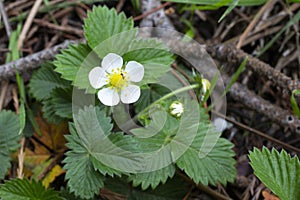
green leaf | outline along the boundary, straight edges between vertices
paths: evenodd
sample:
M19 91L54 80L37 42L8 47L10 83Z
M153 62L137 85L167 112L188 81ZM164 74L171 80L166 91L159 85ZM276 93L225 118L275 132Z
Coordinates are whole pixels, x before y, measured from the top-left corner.
M162 43L155 39L135 39L132 43L127 53L123 54L124 61L135 61L140 63L144 66L145 72L144 77L139 84L142 85L148 83L154 83L158 82L159 78L163 76L166 72L170 70L170 66L173 62L172 53L165 47L164 47Z
M3 179L7 171L10 166L10 160L9 153L13 152L17 150L19 146L19 140L21 139L21 135L18 134L20 129L20 123L17 115L10 111L9 111L4 110L0 112L0 125L1 123L0 130L0 159L1 163L0 168L0 179Z
M89 46L85 44L80 44L76 45L70 45L68 49L63 50L62 53L57 55L54 64L56 67L55 71L59 72L64 79L71 81L73 85L77 86L78 88L83 89L90 88L90 84L89 82L88 75L91 69L99 65L100 65L100 61L97 55L93 53Z
M51 102L55 111L55 115L56 115L62 118L66 118L71 119L72 117L72 87L69 87L64 89L58 88L54 90L53 91L51 95Z
M84 24L84 28L85 36L87 40L90 47L102 58L109 53L116 53L122 56L127 50L132 41L136 37L137 33L137 29L132 28L134 24L132 19L127 19L124 13L117 14L116 9L108 9L106 6L102 7L94 7L92 12L88 12L88 18L85 19Z
M295 97L295 93L296 95L300 95L300 90L293 90L291 95L290 100L293 111L293 113L299 117L300 117L300 111L297 101Z
M73 193L72 193L66 188L61 187L59 193L62 198L64 198L64 200L86 200L85 198L81 198L77 196ZM104 200L101 197L97 196L93 197L95 198L91 198L88 200Z
M185 110L179 122L169 114L162 130L154 136L147 138L139 138L138 142L143 150L147 152L153 152L153 159L146 164L152 167L163 166L165 161L169 162L169 164L176 162L177 166L184 171L191 178L197 183L201 182L206 185L210 184L215 185L219 183L225 184L234 180L236 172L234 159L232 158L235 154L232 150L233 144L226 140L219 137L221 133L211 130L209 118L202 107L199 112L197 109L197 103L193 101L191 102L184 102L184 108ZM146 126L144 131L141 127L130 131L135 135L138 136L147 131L148 127ZM161 118L157 121L162 121L162 114L161 114L156 117ZM149 126L153 124L152 122Z
M57 115L55 110L54 105L51 98L47 99L46 99L42 101L43 106L42 107L43 116L49 123L58 124L64 121L65 121L65 119Z
M124 150L134 152L138 152L137 145L136 141L134 140L132 136L126 135L125 135L122 133L113 133L108 136L108 138L111 143L111 145L114 145L123 149ZM104 175L108 174L109 175L113 177L116 175L120 177L121 175L121 171L107 166L95 159L93 163L95 168L97 169ZM101 114L98 114L99 119L102 119ZM122 172L125 174L126 174L126 172Z
M174 165L170 165L168 166L163 168L152 172L144 173L139 173L129 176L129 180L132 181L133 181L133 186L135 187L139 185L141 185L142 190L146 190L150 185L153 190L155 188L161 183L165 184L168 179L173 177L175 173L175 169L176 170Z
M58 88L65 88L69 86L70 84L69 82L61 78L60 77L58 73L54 72L54 67L52 63L48 62L42 65L41 68L34 72L30 80L29 86L30 90L30 91L37 100L41 101L50 97L50 95L53 89Z
M173 150L171 147L170 143L172 139L179 129L179 125L180 121L174 118L168 114L165 116L162 110L152 111L151 117L152 119L150 124L144 128L137 128L130 131L136 136L137 143L140 145L140 151L145 153L149 153L152 155L145 161L149 171L150 172L138 173L129 176L129 180L133 182L133 186L137 186L141 184L141 188L144 190L150 186L154 189L161 183L165 183L169 177L173 177L175 172L175 168L174 161L172 155ZM160 126L163 125L163 127Z
M174 178L169 180L164 184L159 186L154 190L149 189L145 191L141 191L136 189L132 191L132 192L128 198L128 200L137 200L141 199L146 200L179 200L184 199L185 195L188 193L189 189L185 182L182 180L178 178L174 179Z
M80 112L74 116L74 122L78 135L81 140L83 145L94 158L106 166L118 171L127 172L139 170L143 167L142 157L134 153L137 147L130 142L123 142L127 139L114 141L110 136L112 127L111 120L106 114L105 110L101 110L97 107L90 106L78 111Z
M2 200L13 200L11 199L24 200L39 199L48 200L64 200L60 197L59 197L58 193L52 189L45 189L41 182L37 182L33 180L31 182L27 179L12 179L14 180L7 181L2 185L0 187L0 196Z
M66 157L63 162L65 163L64 167L67 171L65 177L68 181L67 185L71 192L72 192L77 196L88 199L93 197L95 193L98 194L100 188L104 187L104 176L98 171L94 168L91 156L87 149L83 146L81 141L75 129L73 124L70 124L69 128L71 134L66 136L67 142L68 140L67 147L71 150L66 153Z
M279 153L275 148L270 151L265 147L263 147L262 152L256 148L250 153L249 157L251 162L250 163L253 169L255 174L272 192L278 196L283 200L296 199L300 199L300 189L299 191L300 183L300 164L299 160L297 156L291 157L284 149Z
M201 183L205 185L211 184L215 185L218 183L226 184L226 182L233 182L235 178L236 173L235 164L235 160L232 158L235 154L232 149L234 145L227 140L219 137L220 133L213 130L210 126L210 122L208 121L207 114L201 109L199 125L197 133L191 145L189 145L184 153L176 162L177 166L187 174L196 183ZM175 140L178 147L187 145L181 140Z
M132 200L141 200L139 199L146 200L179 200L184 199L184 197L187 193L189 191L189 187L185 182L185 181L180 178L175 176L174 178L168 180L165 184L160 185L155 189L154 190L150 189L141 191L139 187L132 188L128 183L126 177L112 179L112 178L108 179L105 183L105 187L114 192L123 195L125 199Z
M0 155L0 159L1 163L0 168L0 180L3 179L4 179L5 175L10 167L11 167L11 163L10 162L11 158L10 158L9 154L8 154L5 152L1 152Z

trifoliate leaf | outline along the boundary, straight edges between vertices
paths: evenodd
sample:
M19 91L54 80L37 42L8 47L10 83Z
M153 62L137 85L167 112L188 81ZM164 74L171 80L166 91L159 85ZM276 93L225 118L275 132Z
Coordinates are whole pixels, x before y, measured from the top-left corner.
M172 116L163 110L159 109L151 111L151 117L152 119L150 124L144 128L137 128L130 131L137 137L136 139L139 145L141 150L145 153L146 173L139 174L135 174L129 177L129 180L133 180L135 185L142 184L142 189L146 189L150 186L154 189L161 182L165 182L168 177L173 177L175 170L174 164L180 150L184 152L187 147L183 148L176 144L180 141L180 138L185 140L189 135L192 136L193 132L197 132L197 128L194 124L199 121L197 116L197 112L189 112L188 108L184 118L182 122ZM190 107L197 106L197 104L191 102ZM181 124L183 128L180 128L180 122ZM163 123L163 127L161 126ZM181 144L185 144L184 142ZM177 147L179 146L179 150ZM138 176L140 179L139 181Z
M151 116L152 120L150 125L145 128L137 128L130 131L137 137L136 140L140 147L140 151L144 153L150 153L149 160L146 159L145 162L147 166L147 172L140 173L136 173L129 176L129 180L133 182L133 186L141 185L141 189L145 190L150 187L154 189L161 183L165 183L167 179L173 177L175 173L175 166L174 166L171 154L171 150L169 146L167 146L169 143L173 134L176 134L178 127L179 122L174 118L169 115L164 117L164 113L160 110L156 110ZM159 125L162 121L163 126Z
M88 199L93 197L94 195L98 193L100 188L104 187L104 176L98 171L94 167L91 158L91 156L87 149L83 146L81 141L74 127L74 125L70 124L70 131L71 135L65 136L68 142L67 146L71 149L66 153L66 157L63 162L65 163L64 169L67 169L66 175L67 183L69 190L79 197Z
M33 180L31 182L27 179L12 179L14 180L7 181L2 185L0 187L0 196L2 200L10 200L14 199L21 200L40 199L47 200L64 200L60 197L59 197L58 193L52 189L50 189L46 190L41 183L42 182L37 182Z
M188 146L186 146L187 150L183 154L176 162L177 166L185 172L196 183L201 183L205 185L211 184L215 185L218 183L226 184L226 182L233 182L236 174L235 161L232 157L235 155L232 149L234 145L227 140L219 137L220 133L212 129L209 125L210 122L207 119L205 112L201 108L201 118L199 124L198 131L192 143ZM186 145L183 140L175 140L177 143L177 148L183 147Z
M90 47L97 53L100 58L102 58L109 53L114 53L122 55L126 52L130 44L135 38L137 34L137 30L133 28L134 23L132 19L127 19L124 13L117 14L116 9L108 9L106 6L102 7L94 7L92 12L88 12L88 18L85 19L84 24L84 28L85 36L87 40Z
M73 85L77 86L78 88L85 89L90 87L89 78L88 80L88 75L91 69L95 67L100 65L100 61L97 55L93 53L91 49L88 45L84 44L79 44L77 45L70 45L68 49L62 50L61 54L57 54L54 64L56 67L55 71L59 72L64 79L71 81Z
M61 78L60 77L58 73L54 72L54 65L51 63L47 62L41 66L41 68L34 72L30 80L29 86L30 90L30 91L37 100L41 101L45 99L49 98L51 93L54 88L65 88L69 86L70 84L69 82Z
M300 164L299 160L297 156L291 157L284 149L279 153L275 148L270 151L265 147L263 147L262 152L256 148L251 152L249 156L251 162L250 164L254 170L254 174L275 194L283 200L296 199L300 199L300 189L299 191L300 183Z
M148 83L153 83L158 82L159 78L165 74L169 70L171 65L173 61L172 55L168 49L155 39L135 39L132 43L128 51L123 57L125 61L136 61L140 63L144 66L145 72L144 77L139 84L142 85Z
M97 111L97 108L90 106L79 111L74 117L74 122L78 135L84 146L93 157L97 160L102 163L106 166L118 171L127 172L135 171L140 170L143 166L142 157L133 152L136 152L136 147L131 145L131 143L123 142L121 141L116 144L112 143L115 142L108 137L111 133L112 125L110 122L110 118L106 116L105 110Z
M10 160L9 153L17 150L19 146L19 140L21 139L21 135L19 135L20 123L17 115L10 111L8 111L4 110L0 112L0 163L1 161L0 168L0 179L3 179L7 171L10 166Z

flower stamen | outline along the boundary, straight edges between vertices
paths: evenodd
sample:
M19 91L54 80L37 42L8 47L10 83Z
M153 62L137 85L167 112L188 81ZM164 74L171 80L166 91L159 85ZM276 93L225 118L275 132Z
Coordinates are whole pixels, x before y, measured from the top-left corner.
M117 68L117 70L112 70L112 72L111 74L107 74L106 77L108 78L107 81L112 89L115 89L117 91L121 90L126 86L128 85L128 80L126 76L126 72L124 72L120 69L122 68Z

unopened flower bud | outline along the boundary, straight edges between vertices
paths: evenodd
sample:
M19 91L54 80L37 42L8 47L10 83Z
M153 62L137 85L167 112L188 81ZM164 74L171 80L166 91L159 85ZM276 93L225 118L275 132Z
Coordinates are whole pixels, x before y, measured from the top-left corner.
M174 101L170 106L169 109L170 107L170 114L176 117L180 117L183 113L184 112L184 108L182 103L178 101Z

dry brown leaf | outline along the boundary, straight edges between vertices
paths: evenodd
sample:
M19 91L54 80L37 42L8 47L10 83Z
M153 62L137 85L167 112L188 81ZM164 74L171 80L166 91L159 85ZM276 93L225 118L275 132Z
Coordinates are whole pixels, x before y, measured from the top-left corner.
M262 193L263 198L264 196L264 200L279 200L281 199L276 196L272 194L271 193L269 190L263 190Z

